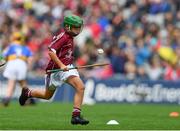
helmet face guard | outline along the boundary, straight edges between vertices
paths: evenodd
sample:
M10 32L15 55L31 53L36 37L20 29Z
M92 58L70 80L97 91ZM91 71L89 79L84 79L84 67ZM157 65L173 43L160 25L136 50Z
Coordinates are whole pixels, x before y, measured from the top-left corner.
M72 15L67 15L69 16L65 16L64 19L64 23L63 23L65 28L67 25L71 31L72 28L80 28L80 32L82 30L83 26L83 22L82 18L78 17L80 16ZM70 33L74 36L79 35L73 32Z

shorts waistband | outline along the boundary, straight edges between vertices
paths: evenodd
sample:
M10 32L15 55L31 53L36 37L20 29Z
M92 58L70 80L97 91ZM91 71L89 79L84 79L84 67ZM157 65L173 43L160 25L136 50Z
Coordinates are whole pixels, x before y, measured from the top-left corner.
M10 55L12 56L8 56L7 59L9 61L17 59L20 59L24 61L27 61L27 57L26 56L22 56Z

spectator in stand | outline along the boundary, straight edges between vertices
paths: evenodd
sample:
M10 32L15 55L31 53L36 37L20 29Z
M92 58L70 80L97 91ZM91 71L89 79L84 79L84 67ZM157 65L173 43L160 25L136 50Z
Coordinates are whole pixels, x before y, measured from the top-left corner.
M147 74L149 73L145 66L152 67L151 58L159 54L158 49L165 45L172 49L172 50L178 57L178 52L176 48L178 47L180 42L179 38L180 22L180 11L179 0L110 0L106 1L102 0L65 0L61 1L57 0L27 0L23 1L15 0L12 1L8 0L0 0L0 26L3 28L0 28L0 43L3 49L7 47L9 42L9 38L8 35L15 31L19 30L28 36L27 44L35 55L36 59L33 62L33 68L31 74L35 75L39 75L43 74L43 68L45 65L44 61L46 61L47 57L46 46L52 38L50 32L54 33L62 27L63 16L70 12L78 15L85 20L84 30L76 40L76 45L75 52L78 52L78 49L83 50L84 53L78 54L76 63L82 65L89 63L94 63L98 61L98 54L94 53L95 49L100 47L105 50L105 58L111 62L111 67L115 76L119 74L126 76L125 65L129 65L126 68L132 66L127 58L129 58L129 54L125 52L133 49L134 53L132 54L135 58L135 64L133 61L133 68L137 71L133 71L135 76L138 75L138 68L140 68L140 72L143 72L148 75L150 79L153 77ZM86 71L97 72L94 70L87 70L81 71L82 75L86 77ZM163 67L164 59L161 59L158 68ZM178 70L179 68L177 64L170 68ZM86 52L87 47L89 44L91 49ZM155 79L161 78L158 74ZM88 41L93 41L91 45ZM111 47L118 47L115 49Z

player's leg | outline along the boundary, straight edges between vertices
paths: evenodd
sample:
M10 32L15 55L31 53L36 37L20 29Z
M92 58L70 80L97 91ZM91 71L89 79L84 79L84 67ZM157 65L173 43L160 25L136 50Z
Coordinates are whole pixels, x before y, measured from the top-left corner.
M26 80L20 80L18 81L22 89L23 88L27 88L28 87L27 82ZM31 105L35 105L36 102L35 101L33 98L32 98L28 99L28 101L26 103L26 104Z
M76 91L75 93L74 100L74 107L79 108L80 109L82 104L84 93L84 85L82 81L79 77L71 76L73 77L71 77L67 79L67 83L74 87Z
M73 109L71 123L74 124L88 124L89 122L89 121L82 118L80 114L81 114L81 107L83 99L84 93L84 85L82 81L79 77L75 76L72 76L67 79L67 83L74 87L76 91L75 93L74 100L74 107Z
M8 106L9 103L13 93L15 86L16 81L14 80L18 79L16 77L16 71L14 67L15 67L14 64L14 62L10 61L10 62L8 61L6 66L5 67L3 74L3 77L7 78L8 81L6 82L8 82L7 87L6 97L2 100L2 102L4 106Z
M25 103L28 99L29 98L36 98L47 99L47 100L51 98L53 95L55 91L54 89L53 91L48 89L49 88L41 89L35 89L23 88L21 94L20 99L19 97L19 101L20 105L24 105Z
M36 98L47 99L47 100L51 98L53 95L56 89L56 87L51 84L50 83L50 76L46 76L45 80L46 86L46 88L44 89L35 89L23 88L21 94L20 98L19 96L19 101L20 105L24 105L28 98Z
M2 102L4 106L8 106L9 103L13 94L15 88L16 80L10 79L8 80L7 89L6 96L2 101Z
M45 89L34 89L30 90L30 95L29 93L30 97L40 98L43 99L47 99L47 100L51 98L53 95L56 89L56 85L55 87L52 83L52 76L50 75L45 75Z
M30 93L30 95L29 93L30 97L40 98L45 99L50 99L52 96L55 90L51 90L53 91L49 90L49 88L44 89L46 90L42 89L27 89L27 83L25 80L22 80L20 81L19 82L22 88L26 88L24 91L26 91Z
M49 90L47 87L45 90L41 89L32 89L30 92L30 96L32 97L44 99L48 99L47 100L51 98L53 95L55 91L56 90Z
M27 84L26 80L20 80L18 81L21 87L23 88L27 88Z
M28 70L26 62L25 62L21 60L17 60L16 63L18 67L21 67L16 69L17 70L16 73L17 71L16 76L19 83L22 88L21 102L20 100L19 102L23 105L24 105L27 99L28 99L25 94L28 94L26 93L30 90L26 87L28 87L26 80L27 76L27 72ZM33 99L30 99L28 100L29 104L33 104L35 103ZM25 101L22 101L23 100Z

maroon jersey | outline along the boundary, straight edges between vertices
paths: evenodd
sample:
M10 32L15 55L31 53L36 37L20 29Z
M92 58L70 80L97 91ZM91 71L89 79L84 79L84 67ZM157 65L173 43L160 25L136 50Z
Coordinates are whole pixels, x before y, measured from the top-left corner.
M74 60L73 54L74 46L73 37L68 34L68 33L63 30L61 31L55 36L54 36L52 41L48 48L49 48L54 52L55 52L57 56L61 61L64 65L72 64L73 62L73 58ZM46 70L57 69L60 67L52 60L50 60L46 68Z

